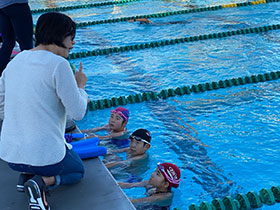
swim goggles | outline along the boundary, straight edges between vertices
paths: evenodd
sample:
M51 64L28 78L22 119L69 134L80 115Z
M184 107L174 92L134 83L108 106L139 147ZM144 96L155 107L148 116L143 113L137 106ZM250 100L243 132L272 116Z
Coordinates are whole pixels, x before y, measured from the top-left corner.
M157 165L160 171L162 172L169 183L177 185L177 183L178 185L180 181L182 181L180 178L179 180L176 173L171 166L170 168L169 166L169 168L165 170L165 167L161 165L160 161L158 164L157 162Z
M112 110L111 113L115 113L119 115L126 121L128 121L128 118L120 111Z
M129 139L130 137L130 139L134 139L138 141L141 141L145 143L150 145L150 142L147 141L137 136L130 135Z

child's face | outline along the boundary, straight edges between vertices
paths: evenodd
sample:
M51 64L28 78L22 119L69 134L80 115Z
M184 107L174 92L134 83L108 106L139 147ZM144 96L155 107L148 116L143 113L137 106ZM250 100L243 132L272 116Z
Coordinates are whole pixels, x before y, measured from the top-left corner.
M152 174L149 180L149 184L150 184L158 188L168 188L169 185L168 182L166 182L165 178L160 171L158 167Z
M111 115L109 121L109 127L114 131L122 131L124 128L126 124L126 122L124 122L124 120L119 114L115 113L111 113Z
M145 142L139 141L135 140L137 139L132 138L130 142L130 152L132 156L134 156L141 155L145 153L149 147L149 145L144 143Z

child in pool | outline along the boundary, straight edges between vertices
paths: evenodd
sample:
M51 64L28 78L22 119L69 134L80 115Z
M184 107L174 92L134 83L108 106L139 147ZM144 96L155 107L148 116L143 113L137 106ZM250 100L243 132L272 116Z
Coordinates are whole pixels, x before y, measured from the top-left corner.
M145 129L137 129L137 130L133 132L131 136L129 137L130 141L130 145L131 146L116 150L112 150L111 153L118 153L125 152L127 153L126 158L126 160L122 161L114 161L106 163L105 166L108 168L123 164L129 164L134 161L139 160L145 159L147 157L146 152L150 147L151 146L150 141L151 143L151 135L149 131Z
M140 24L158 25L167 25L182 24L188 24L192 22L192 20L176 21L163 22L159 22L155 23L150 20L146 18L140 18L136 19L131 19L127 21L130 22L138 22Z
M118 183L121 188L126 189L136 187L145 187L146 189L146 193L147 197L140 198L136 199L130 199L132 203L149 203L156 204L162 206L166 206L171 204L172 198L173 195L171 189L172 187L177 188L179 185L181 173L180 174L180 169L175 165L171 163L158 163L156 169L152 174L149 180L141 181L143 182L130 183L126 183L120 182Z
M129 143L129 139L128 141L129 136L129 132L126 128L127 123L129 118L129 110L125 108L121 107L119 107L111 111L111 115L109 119L109 123L105 125L98 127L89 129L81 130L82 133L87 133L88 135L87 139L88 138L97 137L100 139L112 139L112 143L116 144L117 146L128 145ZM96 135L95 132L102 131L105 130L109 133L107 135L103 136Z

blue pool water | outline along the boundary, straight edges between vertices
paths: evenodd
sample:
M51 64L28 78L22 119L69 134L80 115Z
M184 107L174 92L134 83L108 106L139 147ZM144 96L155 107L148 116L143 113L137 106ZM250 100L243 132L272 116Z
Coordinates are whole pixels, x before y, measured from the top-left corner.
M149 151L149 160L145 169L137 173L133 172L137 179L148 179L155 168L157 162L173 161L181 168L183 182L179 188L174 191L174 197L171 209L178 207L185 210L192 203L209 202L216 197L233 196L240 192L245 193L252 190L256 191L280 184L279 162L280 158L279 130L280 124L279 99L280 82L276 81L240 86L144 103L125 105L132 112L127 128L132 131L142 127L152 131L152 146ZM280 37L279 30L264 33L235 36L225 38L200 41L137 51L118 53L106 56L89 57L69 61L77 66L82 62L88 78L86 89L92 100L102 99L163 89L240 77L278 70L280 65ZM178 38L273 24L279 24L280 2L260 5L181 15L150 19L155 23L165 23L175 21L186 21L180 24L160 25L146 25L124 22L91 26L77 29L76 45L72 52L77 52L168 39ZM232 3L232 1L161 1L157 0L149 1L144 0L122 5L65 11L76 21L81 22L184 9L186 5L205 6ZM87 113L87 117L78 123L81 129L99 126L107 122L110 114L110 108ZM30 4L32 9L90 3L99 1L39 1L31 0ZM111 170L115 177L121 181L126 181L132 172L124 168ZM129 197L137 198L143 196L143 189L124 190ZM263 210L279 210L279 204L271 206L262 206ZM35 23L40 15L34 15Z

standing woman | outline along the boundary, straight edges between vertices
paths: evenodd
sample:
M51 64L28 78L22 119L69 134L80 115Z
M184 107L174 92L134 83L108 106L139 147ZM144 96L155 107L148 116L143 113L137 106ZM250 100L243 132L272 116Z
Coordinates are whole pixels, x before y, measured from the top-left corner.
M0 80L0 117L3 121L0 145L0 158L7 162L11 169L21 172L17 187L18 191L24 191L28 196L30 209L50 210L50 207L46 201L45 192L59 185L78 183L84 174L84 167L80 158L65 141L64 136L67 115L76 120L81 120L86 113L88 97L84 89L87 79L86 75L82 72L82 64L74 76L68 61L66 59L75 42L76 25L68 16L58 13L47 13L40 16L37 23L35 36L36 40L36 47L31 50L27 50L20 53L8 64Z
M33 48L33 40L32 42L33 34L33 22L31 12L28 4L28 0L0 0L0 32L2 35L2 42L3 40L2 46L0 49L0 77L2 73L10 59L11 54L13 49L15 45L15 41L17 40L19 44L21 50L27 50Z

